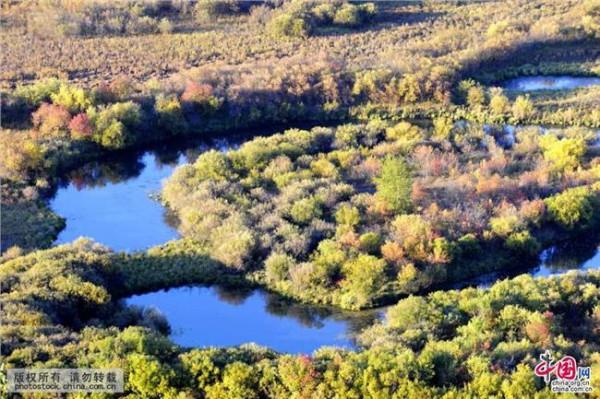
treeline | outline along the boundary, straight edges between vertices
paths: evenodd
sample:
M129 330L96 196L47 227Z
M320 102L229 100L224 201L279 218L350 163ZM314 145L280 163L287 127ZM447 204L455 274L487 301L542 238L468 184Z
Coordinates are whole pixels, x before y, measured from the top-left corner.
M360 3L354 4L349 2L335 1L330 2L310 1L290 1L277 12L268 12L263 9L260 18L268 19L267 28L270 33L278 37L298 37L305 38L314 34L318 28L333 27L355 28L367 23L373 18L377 11L376 5L372 3ZM257 10L254 15L259 14L261 10Z
M198 27L225 18L248 14L251 21L258 23L268 21L268 30L278 36L307 37L318 28L332 26L351 28L358 27L368 22L376 12L375 3L355 4L343 0L326 2L298 0L284 1L196 0L192 1L170 0L154 0L150 1L128 0L115 3L104 0L82 1L48 0L30 4L26 7L28 31L34 34L53 37L151 34L158 33L168 34L174 31L179 23L195 21Z
M566 237L572 237L598 227L597 211L600 204L596 156L590 151L597 135L586 129L555 130L542 135L537 128L518 129L515 136L469 124L457 124L440 116L429 129L403 121L395 124L375 119L365 125L342 125L335 128L315 128L310 131L295 130L245 143L240 149L223 154L212 150L201 155L195 163L178 168L163 189L163 199L179 215L181 233L206 248L210 256L231 268L242 270L274 290L306 301L328 303L355 310L388 301L390 297L427 290L437 285L492 271L534 263L541 248Z
M179 74L160 85L142 87L125 78L118 78L90 90L54 79L43 80L32 85L20 86L3 98L4 126L20 127L19 130L3 130L0 138L4 144L1 172L4 177L22 178L41 174L74 157L93 156L103 150L114 150L174 137L296 121L342 119L351 115L364 120L379 116L411 118L445 116L455 120L466 119L482 123L582 125L600 127L600 113L591 107L588 97L582 96L552 102L523 95L511 98L499 88L483 86L475 80L463 80L454 85L455 73L449 70L441 74L439 68L423 69L420 73L399 75L391 70L371 70L352 73L342 63L326 58L316 58L309 64L297 58L283 60L277 64L257 63L232 67L219 66L198 68Z
M2 131L3 150L2 175L6 177L23 178L46 174L71 155L77 157L93 155L103 149L113 150L194 133L212 132L298 120L324 120L341 116L342 101L346 101L336 80L341 74L337 66L321 62L313 64L282 64L275 66L263 66L254 79L247 80L244 69L221 73L217 69L202 71L206 75L195 80L186 78L183 83L174 82L164 91L132 101L133 91L130 81L119 79L89 91L54 79L18 88L4 103L4 117L9 125L11 120L26 124L29 116L32 128L26 131L6 130Z
M173 30L173 26L169 19L161 16L176 13L186 8L184 2L170 1L145 1L131 0L112 2L103 0L83 1L48 0L29 6L28 13L27 27L30 32L37 35L54 37L77 36L126 35L134 34L169 33Z
M592 333L598 326L600 302L600 274L595 271L537 280L527 276L500 282L487 289L470 288L459 291L435 292L426 297L408 297L388 310L384 321L361 333L362 348L358 352L324 347L312 354L288 355L251 345L234 348L183 349L175 345L163 335L170 329L161 315L152 310L124 306L116 301L114 289L127 283L119 278L120 256L92 242L81 240L75 243L7 260L0 264L1 298L5 321L0 329L3 359L7 367L122 367L126 375L125 394L153 398L240 398L339 397L486 397L493 395L503 398L528 397L550 397L549 388L532 372L541 353L549 349L556 359L566 355L575 357L579 365L592 367L592 385L597 384L598 336Z

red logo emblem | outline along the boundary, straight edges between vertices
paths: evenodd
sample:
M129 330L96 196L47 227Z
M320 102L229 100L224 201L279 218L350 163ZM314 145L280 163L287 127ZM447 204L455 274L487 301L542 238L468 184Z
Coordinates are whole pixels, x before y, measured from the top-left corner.
M553 375L563 380L574 381L577 377L578 369L576 360L571 356L565 356L555 363L552 356L549 351L547 351L540 355L540 363L537 364L534 370L536 376L544 378L545 383L549 383Z

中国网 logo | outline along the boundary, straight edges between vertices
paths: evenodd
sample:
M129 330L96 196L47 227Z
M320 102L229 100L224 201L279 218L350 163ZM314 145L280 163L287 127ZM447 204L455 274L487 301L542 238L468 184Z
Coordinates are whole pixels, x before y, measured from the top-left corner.
M576 359L571 356L565 356L557 361L554 361L552 354L547 350L540 355L540 361L536 366L534 370L536 376L543 378L546 384L550 384L552 392L568 393L588 393L592 391L591 380L591 372L590 367L578 367Z

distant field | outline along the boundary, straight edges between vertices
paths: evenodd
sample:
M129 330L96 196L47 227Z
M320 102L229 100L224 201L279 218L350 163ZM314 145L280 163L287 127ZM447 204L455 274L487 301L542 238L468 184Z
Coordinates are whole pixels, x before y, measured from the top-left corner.
M215 63L233 65L265 60L272 62L285 57L297 56L311 59L317 56L339 59L350 69L364 69L388 68L404 72L413 72L436 65L455 68L467 62L477 62L493 51L496 58L525 41L546 41L556 35L562 26L571 25L580 18L581 12L574 7L578 2L574 0L555 2L512 0L501 4L494 2L475 2L462 5L451 3L433 3L436 7L411 3L385 3L377 17L367 26L354 29L335 29L321 30L307 39L274 37L265 32L264 25L245 15L228 17L209 22L198 22L190 15L177 15L174 21L174 33L114 36L72 36L52 38L48 34L32 32L31 27L34 9L26 3L4 11L5 27L0 34L2 41L2 84L11 86L19 82L55 75L88 85L110 80L121 73L142 82L152 78L161 79L181 70ZM490 21L513 21L519 21L502 27L498 32L488 32Z

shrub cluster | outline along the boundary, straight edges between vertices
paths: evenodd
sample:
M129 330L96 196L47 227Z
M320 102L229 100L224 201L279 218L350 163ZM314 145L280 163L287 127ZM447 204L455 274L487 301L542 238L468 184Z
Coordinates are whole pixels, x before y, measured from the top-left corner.
M182 233L207 249L212 257L233 269L254 271L274 289L305 300L332 303L348 308L370 307L387 296L417 292L437 284L519 263L524 266L539 253L543 236L545 245L562 234L572 235L597 225L593 210L598 208L598 159L583 156L596 137L585 129L557 130L541 137L536 129L519 129L513 142L502 135L469 124L459 126L436 120L431 130L404 122L395 125L375 119L366 125L342 125L335 129L315 128L311 131L292 130L267 138L258 138L227 154L211 151L202 154L195 163L178 168L164 188L163 198L180 216Z
M373 18L377 11L376 7L374 3L365 3L355 4L343 1L324 2L312 1L291 1L278 12L273 13L267 27L270 33L278 37L307 37L314 33L316 29L325 27L334 26L354 28L361 26L369 22Z
M159 14L171 6L170 2L150 1L127 0L115 3L101 0L69 2L62 0L56 0L42 3L30 11L28 25L29 31L44 36L48 35L60 37L69 36L135 35L161 32L168 33L173 29L167 18L160 19Z

